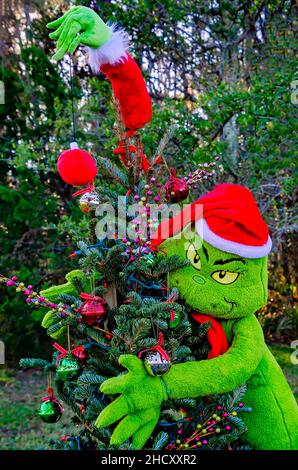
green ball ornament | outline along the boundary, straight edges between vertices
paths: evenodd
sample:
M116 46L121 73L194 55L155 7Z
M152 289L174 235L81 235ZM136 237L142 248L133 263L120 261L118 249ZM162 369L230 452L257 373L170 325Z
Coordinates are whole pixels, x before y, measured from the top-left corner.
M170 328L174 328L178 326L180 324L181 318L182 317L181 312L175 312L173 309L170 313L170 319L169 326Z
M59 421L64 411L62 406L55 397L46 397L42 402L39 407L38 414L42 420L43 421L47 423L55 423Z
M73 357L75 356L69 355L62 358L58 361L57 369L56 374L57 372L57 378L63 381L71 380L75 380L79 375L81 370L81 366L78 360Z

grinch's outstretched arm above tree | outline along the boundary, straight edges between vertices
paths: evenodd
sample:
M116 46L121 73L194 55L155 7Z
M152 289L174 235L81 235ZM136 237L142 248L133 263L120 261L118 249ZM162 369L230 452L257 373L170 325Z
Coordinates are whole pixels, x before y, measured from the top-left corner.
M90 66L95 72L102 71L111 82L114 93L119 105L124 125L127 131L127 136L131 135L151 120L152 110L150 97L141 72L137 64L128 53L129 41L127 33L114 25L108 26L103 21L91 8L79 6L70 10L60 18L48 24L48 28L55 29L49 36L57 41L57 51L53 58L59 62L66 53L73 54L79 45L87 46Z

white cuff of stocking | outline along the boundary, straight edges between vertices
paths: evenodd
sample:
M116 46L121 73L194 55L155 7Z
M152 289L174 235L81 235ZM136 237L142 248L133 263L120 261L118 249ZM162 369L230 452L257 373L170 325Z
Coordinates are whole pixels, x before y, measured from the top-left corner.
M113 65L126 59L127 51L130 46L129 36L126 31L122 29L118 29L116 24L108 25L112 35L108 42L107 42L99 48L96 49L88 47L86 49L88 52L89 57L88 61L89 65L94 72L98 72L101 65L108 64Z

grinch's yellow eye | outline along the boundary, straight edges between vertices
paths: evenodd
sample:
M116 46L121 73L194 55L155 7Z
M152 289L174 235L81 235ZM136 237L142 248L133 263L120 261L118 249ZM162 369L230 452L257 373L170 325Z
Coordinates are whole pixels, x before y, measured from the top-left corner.
M193 244L191 243L188 248L187 253L187 259L190 260L190 261L192 265L195 269L200 270L201 268L201 260L199 255Z
M233 272L221 270L220 271L216 271L211 274L211 276L216 282L227 285L227 284L231 284L236 281L237 277L238 279L239 273L237 272Z

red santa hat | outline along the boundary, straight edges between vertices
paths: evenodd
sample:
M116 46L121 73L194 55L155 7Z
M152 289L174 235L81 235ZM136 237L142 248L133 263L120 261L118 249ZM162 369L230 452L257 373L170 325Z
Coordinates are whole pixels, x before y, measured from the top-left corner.
M195 223L196 231L202 239L209 243L213 246L223 251L235 254L247 258L260 258L265 256L270 252L272 244L268 228L260 212L252 194L246 187L240 185L228 184L220 184L216 188L188 206L182 211L171 219L162 221L152 239L151 244L152 250L156 250L159 245L169 237L177 235L190 223Z

